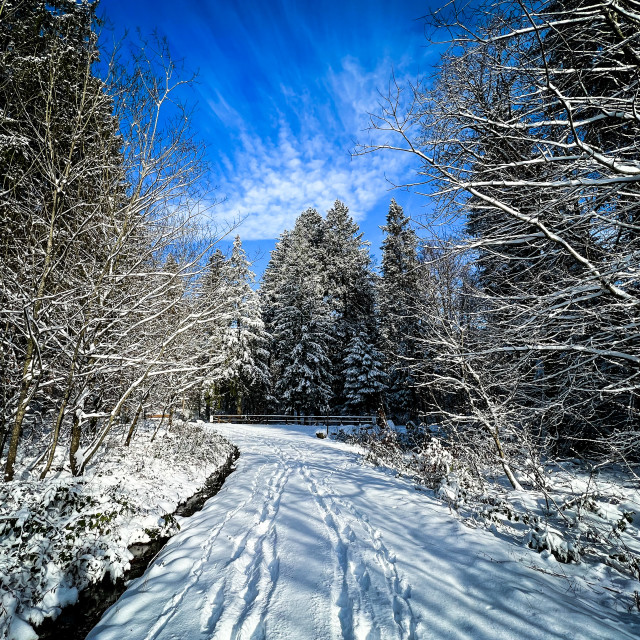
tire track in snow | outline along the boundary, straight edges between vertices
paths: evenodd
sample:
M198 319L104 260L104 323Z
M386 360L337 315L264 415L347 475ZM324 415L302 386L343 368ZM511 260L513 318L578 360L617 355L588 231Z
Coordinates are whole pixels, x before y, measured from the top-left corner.
M167 603L156 621L149 631L145 636L145 640L155 640L165 627L178 612L181 604L189 590L197 584L210 558L215 543L225 525L249 503L253 500L259 489L258 479L267 464L265 463L259 467L256 471L252 485L252 492L249 497L238 504L234 509L230 510L222 521L214 527L202 546L203 552L191 569L188 578L184 583L182 587Z
M280 567L277 551L277 529L275 521L283 493L292 469L281 462L268 482L258 520L236 544L230 558L220 570L224 575L209 591L215 595L210 600L212 610L205 625L201 626L201 631L206 632L212 638L261 640L266 637L265 621L269 606L278 581Z

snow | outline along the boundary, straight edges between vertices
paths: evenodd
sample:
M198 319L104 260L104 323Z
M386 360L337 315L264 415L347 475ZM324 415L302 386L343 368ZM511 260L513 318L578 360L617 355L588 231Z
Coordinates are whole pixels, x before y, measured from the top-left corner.
M23 640L37 638L32 627L41 624L46 617L56 618L62 608L77 601L79 591L108 575L115 581L128 570L132 556L127 547L138 542L147 542L152 537L172 534L177 528L170 515L177 506L202 488L207 478L223 465L232 452L232 445L218 436L195 425L176 423L171 431L160 430L152 442L152 436L157 425L150 422L140 426L138 435L129 448L122 445L126 432L114 431L103 454L95 459L82 477L74 478L63 464L62 451L52 474L42 481L32 478L25 471L24 478L0 485L0 638Z
M37 640L38 636L37 635L29 623L16 616L14 619L8 636L8 640Z
M201 512L181 522L181 531L173 537L142 577L134 581L89 635L87 640L156 640L174 638L279 638L414 639L469 638L475 640L575 638L578 628L582 640L637 638L640 633L639 615L615 609L578 579L572 579L570 569L582 571L583 565L559 565L551 554L544 555L483 529L466 528L433 493L417 489L411 481L362 462L359 450L345 443L316 438L314 426L233 425L215 425L220 432L239 446L241 453L236 470L227 480L220 493L208 501Z

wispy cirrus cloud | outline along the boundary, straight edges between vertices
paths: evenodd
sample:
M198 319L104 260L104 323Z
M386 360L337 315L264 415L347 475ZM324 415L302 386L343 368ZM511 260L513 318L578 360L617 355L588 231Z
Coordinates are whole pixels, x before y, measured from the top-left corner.
M345 201L374 247L382 241L380 231L391 195L386 177L399 184L412 180L411 158L404 154L373 154L352 159L349 153L358 141L367 141L368 112L377 112L380 91L385 94L393 73L397 79L413 79L437 57L437 50L425 46L422 15L442 4L432 0L405 0L393 4L385 0L315 0L309 3L298 0L182 0L178 3L167 0L101 0L100 6L119 27L140 25L145 33L155 30L169 42L174 60L183 60L187 70L199 71L196 85L183 88L183 99L196 104L193 123L206 146L206 156L212 166L211 181L219 186L215 196L226 200L211 209L212 222L225 231L224 219L245 218L238 232L264 255L282 230L292 226L297 215L311 205L323 213L338 198ZM414 210L421 206L410 193L393 193L407 209Z
M220 161L224 176L219 193L227 199L216 212L228 219L241 219L240 233L244 239L253 240L275 238L286 228L291 228L299 213L310 206L324 213L337 198L345 202L356 220L363 220L381 198L386 198L392 181L397 181L406 170L408 159L401 155L377 154L353 157L350 153L369 121L368 113L377 111L380 98L378 91L385 89L390 77L390 65L383 61L375 71L366 71L353 58L345 58L340 68L329 70L325 77L318 80L320 87L306 95L298 95L283 87L283 95L287 96L288 113L281 113L273 136L260 136L246 123L237 136L234 152ZM318 95L323 95L325 99L319 102Z

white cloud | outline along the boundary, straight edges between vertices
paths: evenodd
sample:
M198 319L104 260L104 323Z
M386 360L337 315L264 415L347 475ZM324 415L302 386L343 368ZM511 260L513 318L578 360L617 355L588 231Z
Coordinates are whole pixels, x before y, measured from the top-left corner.
M220 159L226 174L219 193L227 198L215 212L227 219L240 218L244 220L238 230L244 240L274 239L286 228L291 228L298 215L308 207L314 207L324 214L337 198L345 202L356 220L362 220L388 191L391 185L384 177L401 180L406 173L408 159L401 154L378 153L352 158L349 153L355 139L366 136L361 132L368 120L367 112L375 110L379 97L377 91L387 86L391 65L381 65L377 71L364 72L353 59L345 59L340 70L330 72L322 83L331 100L323 104L312 104L308 95L294 98L297 118L292 127L282 115L275 137L263 139L246 129L239 135L237 149L231 158Z

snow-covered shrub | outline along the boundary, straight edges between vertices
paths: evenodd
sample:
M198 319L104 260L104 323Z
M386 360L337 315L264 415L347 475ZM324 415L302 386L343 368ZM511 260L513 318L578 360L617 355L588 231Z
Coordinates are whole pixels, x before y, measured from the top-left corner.
M432 487L439 483L449 475L454 464L453 456L449 450L444 447L441 440L437 438L431 438L423 447L412 452L412 466L420 478L424 480L424 483Z
M590 512L604 518L605 515L597 501L599 497L596 493L590 492L585 492L564 501L560 507L560 510L566 513L575 514L575 517L579 520L584 512Z
M602 558L603 562L617 570L620 573L633 576L636 580L640 580L640 556L632 554L628 552L619 552L617 553L612 553L607 556Z
M352 435L349 439L364 446L366 450L365 456L365 460L375 465L391 467L401 472L406 472L406 467L405 452L403 448L397 431L393 429L383 428L377 427L366 432Z
M131 555L121 541L114 525L115 519L129 511L114 494L100 496L87 486L83 480L67 478L42 484L34 482L13 482L0 486L0 595L3 601L15 613L21 613L24 619L36 625L41 623L45 617L56 617L61 607L74 602L78 592L92 582L98 582L108 573L113 581L121 576L129 567ZM0 611L0 630L3 625L3 613Z
M472 482L468 469L454 458L453 454L445 445L442 439L428 434L414 425L412 429L401 433L395 429L376 429L357 441L366 447L365 459L373 464L386 466L410 477L420 484L436 490L437 495L453 504L463 500Z
M536 519L527 537L527 545L531 548L540 552L547 551L554 556L557 561L564 563L575 562L580 563L580 553L581 549L578 541L574 541L566 540L560 532L549 527L548 523L544 523Z
M459 507L465 500L467 493L466 489L461 481L461 477L456 473L448 473L441 478L436 491L436 495L453 506Z

